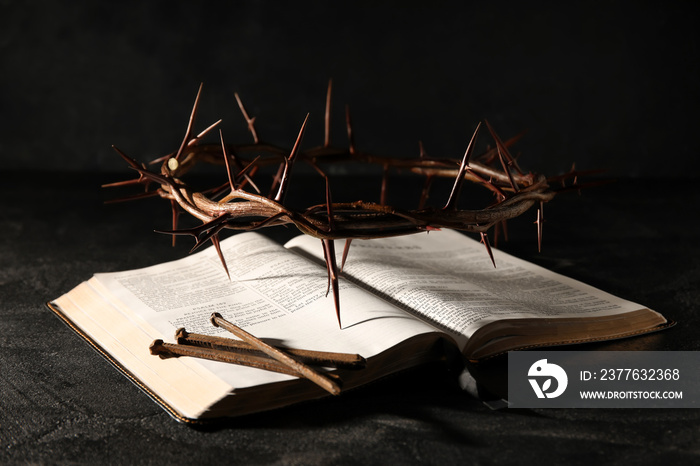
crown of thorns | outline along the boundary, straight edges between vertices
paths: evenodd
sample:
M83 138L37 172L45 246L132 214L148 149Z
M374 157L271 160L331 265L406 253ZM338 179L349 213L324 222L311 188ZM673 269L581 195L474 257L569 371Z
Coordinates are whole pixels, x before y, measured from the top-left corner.
M308 120L308 113L291 149L264 142L255 127L255 118L249 116L238 94L234 95L253 139L251 144L226 144L220 129L220 144L205 144L201 139L219 125L221 119L196 135L193 131L202 89L200 85L182 143L177 151L152 161L149 165L161 164L159 172L151 170L113 146L114 150L139 174L136 179L108 184L103 187L143 185L146 192L115 200L120 201L158 196L171 202L173 230L160 232L174 235L189 235L195 237L194 251L210 240L215 247L225 270L229 274L220 246L219 235L225 229L249 231L267 227L293 224L300 232L321 239L328 273L327 295L332 288L336 313L340 325L338 275L345 262L352 240L391 237L446 228L478 233L492 261L493 257L488 237L489 229L505 228L505 222L524 213L535 205L537 209L538 248L541 248L544 203L550 201L558 191L581 188L575 168L564 174L548 178L541 174L523 171L508 149L520 136L503 141L487 121L483 122L496 145L479 156L473 156L475 144L483 123L477 125L462 158L429 158L420 143L420 157L411 159L376 156L356 148L348 106L345 111L348 143L343 149L330 143L330 114L332 86L329 81L325 111L325 136L323 145L304 151L301 147ZM332 203L329 177L321 167L345 162L373 164L383 168L380 202ZM284 204L292 167L299 162L308 164L325 179L325 203L298 209ZM387 174L391 168L405 170L424 176L419 205L413 211L387 205ZM224 164L229 179L225 185L202 191L195 191L182 180L197 163ZM457 200L465 180L480 186L493 193L493 201L481 210L463 210L458 208ZM441 176L455 179L451 192L442 208L426 206L432 182ZM263 195L254 180L262 166L277 166L269 194ZM178 230L178 218L182 210L201 221L202 226ZM346 239L340 268L337 263L334 240Z

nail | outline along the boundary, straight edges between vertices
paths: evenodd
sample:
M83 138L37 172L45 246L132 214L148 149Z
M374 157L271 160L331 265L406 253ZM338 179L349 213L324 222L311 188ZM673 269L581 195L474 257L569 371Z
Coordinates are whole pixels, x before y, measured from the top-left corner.
M277 349L259 339L232 323L223 318L220 313L213 313L211 317L211 321L214 326L221 327L250 344L274 359L323 388L332 394L339 395L341 390L338 384L326 376L314 370Z
M159 339L153 341L149 348L151 355L157 355L162 359L166 359L174 357L186 356L239 365L281 373L298 377L299 373L287 366L269 358L251 355L245 355L209 348L194 346L180 345L169 343L165 343Z
M325 352L275 346L274 347L288 354L306 364L332 367L348 369L360 369L366 367L366 359L357 354L329 352ZM249 344L243 341L222 337L187 332L184 328L179 328L174 336L179 345L185 345L209 347L213 349L227 350L260 355L265 354Z

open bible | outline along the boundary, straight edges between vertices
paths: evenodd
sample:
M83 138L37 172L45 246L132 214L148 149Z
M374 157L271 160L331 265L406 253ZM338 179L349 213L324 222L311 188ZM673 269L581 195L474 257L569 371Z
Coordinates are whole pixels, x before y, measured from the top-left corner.
M368 361L362 370L336 369L344 391L411 367L441 358L446 347L455 349L467 360L480 360L515 349L620 338L657 330L668 324L661 314L493 249L496 268L480 242L454 231L436 231L425 234L378 240L355 240L340 279L341 327L338 322L331 297L327 295L327 273L320 241L308 236L298 236L283 246L258 233L240 233L220 242L231 278L225 272L213 247L182 259L137 270L98 274L52 302L48 307L178 420L191 421L248 414L328 395L324 390L304 379L259 369L188 357L161 359L149 353L149 345L155 340L173 341L177 328L209 335L231 336L210 324L209 316L216 312L266 342L284 347L359 354Z

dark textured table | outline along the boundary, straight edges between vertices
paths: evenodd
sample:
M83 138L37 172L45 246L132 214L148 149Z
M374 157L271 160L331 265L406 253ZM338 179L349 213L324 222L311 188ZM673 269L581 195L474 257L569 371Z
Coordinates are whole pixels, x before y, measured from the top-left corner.
M697 463L700 459L700 411L692 409L505 409L494 411L459 390L454 374L437 367L422 367L340 396L238 419L207 429L194 429L172 419L55 317L44 304L95 273L143 266L185 256L189 243L171 249L168 239L151 232L155 228L168 228L169 208L155 199L133 204L103 205L109 195L98 188L101 182L120 178L80 174L30 174L3 172L0 187L0 314L0 463L137 463L344 464L488 464ZM562 195L547 206L543 251L537 254L534 215L511 222L509 242L500 246L510 253L647 306L679 322L676 328L634 339L576 347L594 350L700 350L698 303L700 299L700 227L688 210L700 202L700 195L694 180L646 180L626 179L577 194ZM281 242L294 232L282 229L270 233ZM491 369L497 377L505 369L503 361L494 361Z

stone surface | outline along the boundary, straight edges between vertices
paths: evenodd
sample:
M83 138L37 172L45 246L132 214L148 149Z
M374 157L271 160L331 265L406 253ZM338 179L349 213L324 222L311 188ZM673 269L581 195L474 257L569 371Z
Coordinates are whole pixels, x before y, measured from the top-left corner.
M700 455L700 410L609 409L491 410L458 389L455 375L438 367L421 368L334 398L241 418L204 430L177 423L57 319L44 305L97 272L130 269L184 256L191 247L187 240L171 249L169 239L151 232L156 228L168 228L169 207L159 199L130 204L102 205L112 194L100 190L101 177L88 174L31 175L21 172L5 174L0 193L0 385L0 463L183 464L187 463L296 464L502 464L589 464L595 462L635 464L697 462ZM700 228L686 210L700 199L690 180L623 180L578 194L562 195L545 208L544 250L537 254L534 215L511 222L509 242L500 245L508 252L654 309L679 322L672 330L624 341L584 346L591 349L699 350L697 303L700 299ZM281 241L294 234L284 229L270 233ZM503 371L503 361L496 361L487 371ZM409 187L400 180L394 184L397 194Z

